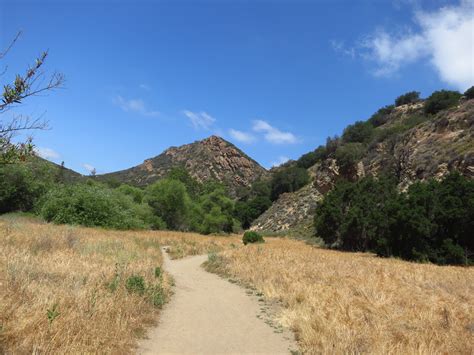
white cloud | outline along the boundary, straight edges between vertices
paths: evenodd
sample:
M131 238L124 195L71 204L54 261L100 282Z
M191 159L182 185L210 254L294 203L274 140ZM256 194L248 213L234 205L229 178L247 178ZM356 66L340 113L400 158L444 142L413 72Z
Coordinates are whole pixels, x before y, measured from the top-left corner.
M262 132L266 141L277 144L291 143L295 143L298 141L295 135L289 132L284 132L272 126L267 122L263 120L255 120L253 126L253 130L256 132Z
M35 149L35 153L41 157L45 159L51 160L55 160L60 158L60 154L50 148L40 147L36 147Z
M121 108L123 111L137 113L149 117L155 117L159 115L158 111L149 110L142 99L126 99L119 95L113 99L114 104Z
M195 129L199 129L210 130L212 126L216 121L217 120L208 114L209 113L203 112L197 113L187 110L185 110L181 112L188 118Z
M438 73L441 80L462 91L474 84L474 0L461 1L457 6L443 7L433 12L419 11L415 12L415 22L419 29L415 32L409 31L402 34L391 34L383 30L377 31L374 35L370 36L361 44L367 51L361 56L376 63L377 67L374 73L376 75L389 75L395 73L401 66L427 58Z
M285 156L281 156L279 157L278 157L277 161L273 162L271 166L273 167L277 167L289 161L291 159Z
M95 169L95 167L89 164L85 163L81 165L84 166L82 167L88 171L88 173L92 173Z
M330 43L334 51L350 57L355 59L356 53L356 52L355 48L349 48L345 45L344 41L334 40L330 40Z
M139 88L147 91L151 91L151 86L150 86L146 84L143 83L139 85Z
M229 135L236 140L243 143L251 143L255 141L255 136L250 133L245 132L233 129L229 129Z

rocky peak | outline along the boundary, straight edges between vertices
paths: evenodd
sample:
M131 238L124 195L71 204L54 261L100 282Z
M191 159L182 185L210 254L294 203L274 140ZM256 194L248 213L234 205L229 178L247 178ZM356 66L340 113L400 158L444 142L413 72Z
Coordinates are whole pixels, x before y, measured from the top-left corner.
M146 160L141 164L132 168L114 173L103 175L102 178L113 178L123 182L140 186L144 186L164 177L173 167L183 167L195 178L199 181L217 180L227 186L232 195L237 195L240 188L249 186L260 177L267 174L266 170L231 143L218 136L213 135L205 139L177 147L170 147L158 156Z

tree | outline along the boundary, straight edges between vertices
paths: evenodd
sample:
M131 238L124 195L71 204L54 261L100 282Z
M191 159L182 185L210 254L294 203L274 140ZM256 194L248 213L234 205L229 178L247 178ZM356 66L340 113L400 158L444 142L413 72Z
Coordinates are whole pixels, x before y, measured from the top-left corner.
M296 191L305 185L309 182L309 175L306 169L295 166L291 166L282 169L276 172L273 176L271 182L271 200L274 201L283 193L288 192L292 192Z
M24 99L61 87L64 82L64 76L56 72L47 78L42 70L48 55L47 50L37 58L32 66L28 67L24 74L17 74L14 79L9 82L2 84L4 90L1 94L0 111L0 164L10 163L19 159L24 160L26 156L33 154L33 146L31 138L21 143L13 143L12 139L14 135L20 132L46 128L46 123L40 118L33 119L31 117L13 114L12 118L7 119L5 113L10 110L23 103ZM0 52L0 61L2 61L16 43L22 32L18 32L7 48L2 52ZM0 73L0 77L6 74L6 68Z
M186 230L189 226L188 219L191 202L185 186L182 182L170 179L163 179L149 186L146 190L145 200L150 206L155 214L164 220L169 229L178 230Z
M345 177L349 179L353 178L356 172L356 165L360 159L364 156L366 149L361 143L348 143L338 147L336 151L335 155L341 174Z
M471 86L470 88L465 91L464 95L468 100L473 99L474 99L474 86Z
M395 105L396 107L401 106L407 104L415 103L419 101L420 101L420 92L412 91L411 91L397 97L395 101Z
M343 132L342 139L345 143L368 143L371 139L373 135L374 131L374 126L368 121L358 121L353 124L346 127Z
M424 109L425 113L430 114L435 114L445 109L447 109L457 105L461 96L460 92L454 91L442 90L433 92L431 96L426 99Z

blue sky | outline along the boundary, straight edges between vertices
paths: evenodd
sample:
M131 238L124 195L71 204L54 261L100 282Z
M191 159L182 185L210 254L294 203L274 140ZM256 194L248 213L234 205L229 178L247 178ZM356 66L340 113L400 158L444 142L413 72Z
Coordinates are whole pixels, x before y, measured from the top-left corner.
M464 90L474 83L474 38L473 1L362 0L358 1L245 1L241 0L213 1L44 1L0 0L0 46L5 47L18 30L24 31L21 39L1 64L9 68L1 84L26 68L42 50L49 49L48 71L58 70L66 76L65 88L45 96L32 98L15 112L33 116L44 115L52 129L33 133L35 142L41 154L56 162L65 161L66 166L85 174L92 166L102 173L132 167L172 146L176 146L217 134L234 143L266 168L288 158L296 158L325 142L326 137L339 134L347 124L370 117L372 113L406 91L417 90L425 96L441 88Z

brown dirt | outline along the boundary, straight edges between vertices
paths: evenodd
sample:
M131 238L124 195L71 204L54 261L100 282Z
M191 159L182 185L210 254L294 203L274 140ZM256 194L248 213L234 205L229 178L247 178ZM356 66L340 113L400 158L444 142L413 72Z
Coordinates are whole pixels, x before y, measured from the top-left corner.
M257 299L248 295L244 289L202 269L201 264L206 260L208 256L197 256L171 261L165 252L165 270L172 275L175 280L175 292L170 303L165 306L158 325L148 333L149 338L140 344L139 353L144 354L228 354L232 353L247 354L288 354L294 346L290 332L282 333L280 329L274 329L261 319L262 308Z

